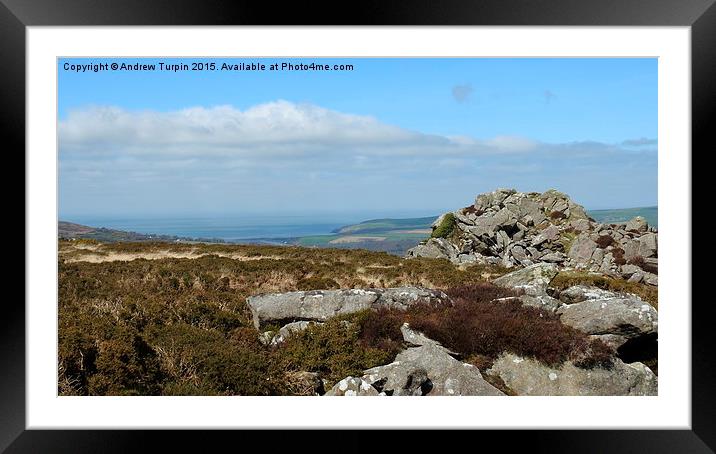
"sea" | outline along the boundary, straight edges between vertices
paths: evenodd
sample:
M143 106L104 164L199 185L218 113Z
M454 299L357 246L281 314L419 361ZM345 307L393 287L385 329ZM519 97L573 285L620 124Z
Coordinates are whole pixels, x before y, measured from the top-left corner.
M314 216L297 216L293 216L211 217L178 217L156 218L140 218L75 217L67 218L73 222L85 225L148 234L168 235L189 238L220 239L227 242L240 242L253 239L263 239L268 240L330 234L334 230L346 225L362 222L364 218L348 216L339 216L335 218L318 218Z

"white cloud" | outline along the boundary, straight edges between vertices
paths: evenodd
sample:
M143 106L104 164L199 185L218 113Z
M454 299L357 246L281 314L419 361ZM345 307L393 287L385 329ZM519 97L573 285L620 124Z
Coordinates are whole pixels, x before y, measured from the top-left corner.
M88 107L72 112L59 123L60 175L60 202L63 212L86 213L145 212L195 212L210 208L252 211L322 209L422 208L437 205L450 193L459 200L498 187L513 187L523 190L542 190L555 186L586 204L620 185L622 195L635 192L633 206L651 198L656 186L656 149L588 141L550 144L515 135L502 135L488 139L430 134L383 123L374 117L349 114L311 105L277 101L241 110L228 106L191 108L172 112L130 111L114 107Z
M504 136L483 140L462 136L453 137L422 133L383 123L373 117L343 113L313 105L276 101L255 106L243 111L230 106L196 107L170 112L144 111L129 111L115 107L95 106L73 111L59 123L60 154L88 153L96 157L119 154L132 155L155 155L187 158L210 155L236 158L247 157L254 159L280 157L286 158L327 157L338 154L369 156L373 155L414 156L457 156L530 151L536 147L536 143L523 138Z

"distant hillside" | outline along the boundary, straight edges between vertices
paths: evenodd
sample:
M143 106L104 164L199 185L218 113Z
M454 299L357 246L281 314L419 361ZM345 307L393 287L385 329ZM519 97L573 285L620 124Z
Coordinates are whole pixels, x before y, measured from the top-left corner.
M355 234L378 233L384 233L388 231L399 230L411 230L430 229L430 225L434 222L437 216L430 217L395 219L389 218L369 220L356 224L341 227L333 231L333 233L342 234Z
M135 242L158 241L183 242L200 242L223 243L224 241L220 239L190 238L169 235L149 234L98 227L93 227L65 221L58 221L58 237L61 239L90 239L102 242Z
M356 224L344 226L334 230L334 234L352 235L374 233L385 233L398 230L427 230L431 229L431 224L436 220L438 216L433 216L429 217L395 219L390 218L370 220ZM603 223L623 223L637 216L642 216L647 220L648 224L657 227L658 225L658 207L643 207L619 209L597 210L587 210L587 214L598 222Z

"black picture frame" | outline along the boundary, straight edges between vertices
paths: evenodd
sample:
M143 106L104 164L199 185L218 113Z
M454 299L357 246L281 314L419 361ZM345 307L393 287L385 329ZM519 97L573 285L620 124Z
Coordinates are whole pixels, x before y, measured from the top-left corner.
M716 9L713 0L501 0L446 1L414 0L409 1L373 0L357 3L321 2L293 2L277 5L270 2L150 0L0 0L0 105L4 148L8 155L25 156L25 29L29 26L206 25L480 25L611 26L690 26L692 39L692 150L706 151L716 125ZM520 444L531 451L612 452L714 452L716 448L716 406L714 402L716 375L712 354L714 309L710 299L692 301L692 429L667 431L595 430L563 431L482 431L478 434L432 435L446 447L454 441L479 445L484 449L496 442L514 449ZM154 442L162 442L165 450L171 445L206 450L228 443L250 449L246 435L226 431L207 433L171 431L46 431L25 429L25 312L18 299L6 298L0 318L0 450L10 453L29 452L123 452L150 449ZM331 434L337 441L327 442L327 437L287 435L286 441L303 439L306 445L333 452L365 450L366 433L336 431ZM280 449L281 438L259 433L253 437L269 449ZM406 436L391 436L406 448L414 447L421 438L414 433ZM11 186L4 193L15 194L17 186ZM33 239L25 236L25 246ZM702 272L693 266L694 273Z

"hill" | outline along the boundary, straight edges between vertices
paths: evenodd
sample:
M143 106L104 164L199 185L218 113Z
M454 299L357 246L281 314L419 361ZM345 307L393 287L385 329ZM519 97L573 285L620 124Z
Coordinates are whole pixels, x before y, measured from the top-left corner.
M63 239L84 239L110 243L115 242L139 242L158 241L181 242L200 242L223 243L221 239L192 238L158 234L145 234L136 232L105 228L103 227L93 227L65 221L58 221L58 238Z

